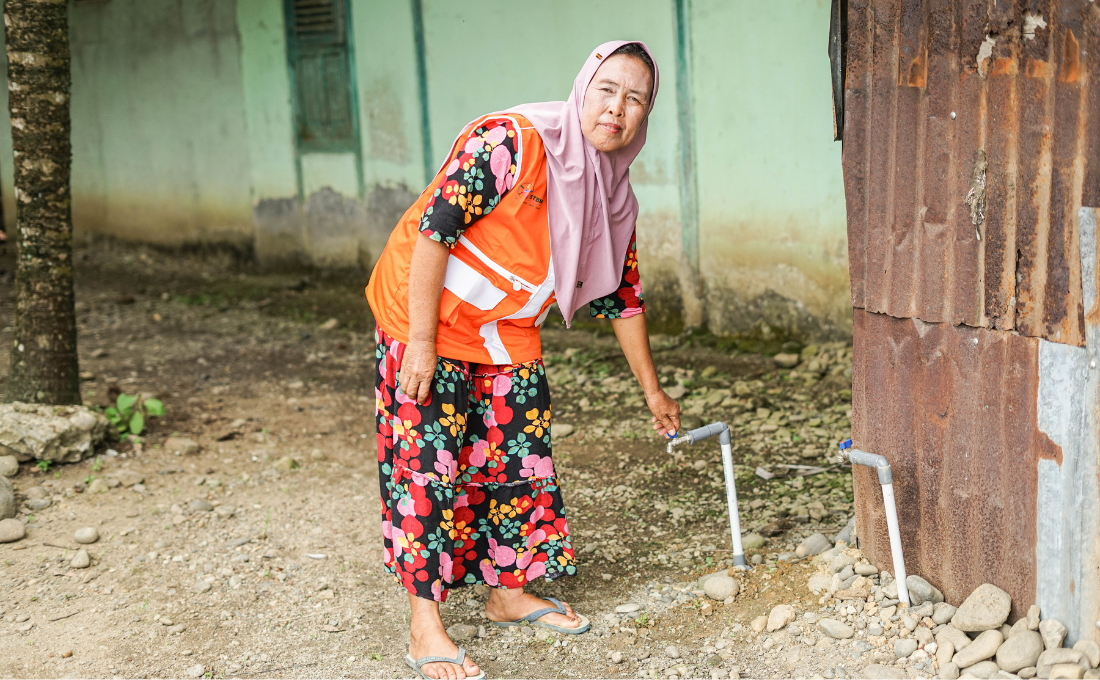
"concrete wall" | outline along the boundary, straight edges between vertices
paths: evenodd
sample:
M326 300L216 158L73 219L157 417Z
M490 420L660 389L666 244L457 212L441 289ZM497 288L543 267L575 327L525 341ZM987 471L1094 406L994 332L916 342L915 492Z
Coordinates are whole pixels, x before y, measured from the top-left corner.
M663 330L679 331L685 306L715 331L827 335L850 327L839 145L832 142L830 84L826 51L828 0L610 0L554 2L479 0L463 3L422 0L426 103L422 109L412 1L351 0L350 20L360 145L357 153L299 153L296 144L283 0L113 0L73 5L71 16L73 59L74 214L78 231L169 244L212 242L253 249L264 262L297 261L331 267L371 266L400 214L415 198L463 125L480 114L524 102L564 98L591 47L612 38L638 38L648 43L661 66L662 88L650 125L649 142L631 171L640 204L639 239L643 281L653 320ZM686 140L695 142L698 219L683 226L681 145ZM0 135L6 219L12 221L10 136ZM678 118L677 78L686 75L692 116ZM684 228L698 232L698 254L684 252ZM677 6L683 4L687 41L677 44ZM698 286L690 262L697 261L703 285Z

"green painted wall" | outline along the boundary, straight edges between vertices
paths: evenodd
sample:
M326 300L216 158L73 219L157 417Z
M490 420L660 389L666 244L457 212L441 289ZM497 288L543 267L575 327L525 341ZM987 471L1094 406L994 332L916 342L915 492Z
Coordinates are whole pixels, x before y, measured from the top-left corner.
M851 323L846 254L846 221L841 166L841 144L832 140L832 101L827 44L830 5L828 0L691 0L693 90L696 130L701 266L708 285L708 321L720 328L742 328L744 307L769 289L804 304L809 312L841 326Z

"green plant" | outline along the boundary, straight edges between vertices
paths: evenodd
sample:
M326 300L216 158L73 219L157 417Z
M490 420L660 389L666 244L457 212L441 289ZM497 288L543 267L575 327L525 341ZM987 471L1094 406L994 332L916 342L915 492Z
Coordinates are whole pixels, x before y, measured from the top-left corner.
M144 399L137 395L128 395L124 393L118 396L115 406L108 407L104 412L112 424L116 426L120 435L139 435L144 431L146 417L162 417L166 412L163 404L160 400L152 398Z
M39 471L43 472L47 472L50 468L53 462L49 460L40 460L35 464Z
M103 463L102 458L97 456L90 469L94 472L100 472L103 468Z
M87 485L91 484L92 481L96 479L97 478L93 475L88 475L84 480L84 484Z

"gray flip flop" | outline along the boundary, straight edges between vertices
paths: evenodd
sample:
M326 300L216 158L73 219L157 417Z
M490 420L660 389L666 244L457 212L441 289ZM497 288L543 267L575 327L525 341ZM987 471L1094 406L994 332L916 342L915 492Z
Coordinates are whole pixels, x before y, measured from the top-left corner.
M450 658L439 656L428 656L414 661L411 656L406 655L405 661L408 666L420 674L421 677L429 680L433 680L423 672L422 667L427 664L439 662L450 663L461 667L466 657L465 649L460 646L456 658ZM478 676L466 676L468 680L484 680L485 676L483 669Z
M509 622L493 622L494 625L501 627L510 627L522 625L527 623L534 626L539 626L565 634L578 635L588 631L590 627L590 621L582 615L578 615L581 624L576 627L563 627L536 620L549 613L566 614L566 609L560 601L552 597L546 599L556 606L548 607L537 610L519 619Z

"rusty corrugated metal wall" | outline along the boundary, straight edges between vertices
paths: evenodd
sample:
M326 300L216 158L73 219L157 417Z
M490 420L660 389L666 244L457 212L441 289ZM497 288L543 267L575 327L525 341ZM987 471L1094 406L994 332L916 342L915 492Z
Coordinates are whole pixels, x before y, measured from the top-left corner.
M1081 348L1086 343L1077 208L1100 203L1100 3L1083 0L849 0L843 151L855 337L853 437L856 447L885 455L894 466L907 566L939 586L955 605L978 584L992 581L1012 594L1016 616L1036 599L1037 466L1042 458L1061 464L1061 450L1037 427L1036 400L1039 339ZM889 570L890 556L874 473L856 473L857 514L866 551L876 564Z

